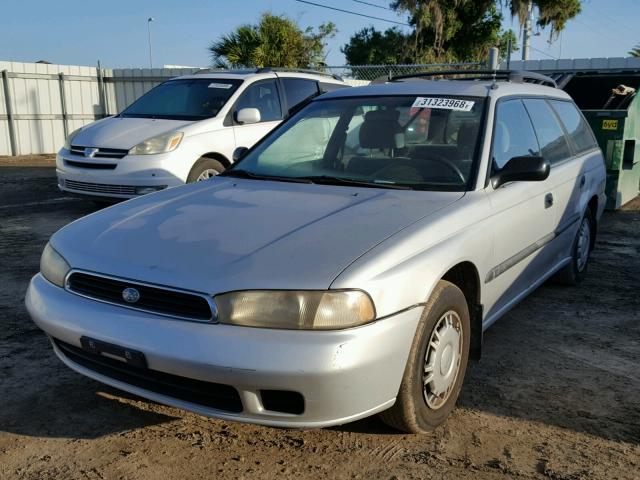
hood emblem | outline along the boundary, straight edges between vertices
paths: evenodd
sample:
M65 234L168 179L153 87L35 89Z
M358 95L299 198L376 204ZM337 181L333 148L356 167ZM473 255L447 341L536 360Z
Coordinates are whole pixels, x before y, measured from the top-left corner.
M94 158L95 154L98 153L99 149L97 148L90 147L86 147L84 150L84 156L87 158Z
M137 303L140 298L140 292L136 289L132 287L126 287L122 292L122 297L125 302L130 303Z

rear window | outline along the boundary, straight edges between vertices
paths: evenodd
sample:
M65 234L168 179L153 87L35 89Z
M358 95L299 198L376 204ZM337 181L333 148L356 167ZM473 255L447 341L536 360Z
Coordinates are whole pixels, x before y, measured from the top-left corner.
M317 94L318 92L318 85L316 81L312 80L296 78L282 78L288 108L291 109L308 98Z
M568 159L572 156L571 150L566 137L556 116L546 101L542 99L524 99L523 102L531 118L539 143L541 155L551 163L556 163Z
M151 118L185 120L198 120L215 117L240 85L243 81L234 79L195 79L173 80L162 83L145 94L123 111L120 115L124 117Z
M552 106L560 118L571 138L578 152L582 152L593 148L597 146L596 142L588 125L584 118L572 102L556 100L549 100Z

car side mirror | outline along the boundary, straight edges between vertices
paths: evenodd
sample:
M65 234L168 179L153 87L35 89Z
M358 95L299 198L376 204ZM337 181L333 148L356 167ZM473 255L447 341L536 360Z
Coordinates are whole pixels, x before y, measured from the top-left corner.
M518 156L512 158L496 173L492 176L491 180L493 188L496 189L507 183L517 181L542 181L548 178L551 169L549 161L540 156Z
M241 124L251 124L260 122L261 118L260 111L256 108L241 108L236 114L236 121Z
M242 147L238 147L233 151L232 158L232 159L234 163L240 160L245 156L249 149L246 147L240 146Z

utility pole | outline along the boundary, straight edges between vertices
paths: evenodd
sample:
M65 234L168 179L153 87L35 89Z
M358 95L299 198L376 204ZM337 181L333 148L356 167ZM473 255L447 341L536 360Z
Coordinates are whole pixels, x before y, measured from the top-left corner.
M525 21L523 32L522 60L527 61L529 58L531 37L532 33L532 24L533 4L532 0L529 0L527 7L527 15Z
M152 57L152 48L151 33L150 26L154 19L153 17L149 17L147 21L148 29L148 35L149 55L149 60L150 68L153 68Z

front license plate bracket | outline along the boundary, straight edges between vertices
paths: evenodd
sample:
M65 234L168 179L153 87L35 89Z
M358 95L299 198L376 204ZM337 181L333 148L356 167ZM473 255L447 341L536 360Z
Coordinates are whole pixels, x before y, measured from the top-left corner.
M142 352L91 338L83 335L80 339L82 349L90 353L116 359L124 362L130 365L140 368L147 368L147 364L145 356Z

